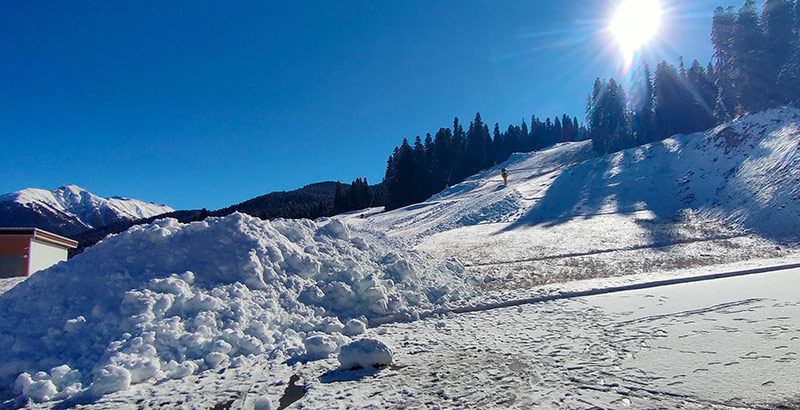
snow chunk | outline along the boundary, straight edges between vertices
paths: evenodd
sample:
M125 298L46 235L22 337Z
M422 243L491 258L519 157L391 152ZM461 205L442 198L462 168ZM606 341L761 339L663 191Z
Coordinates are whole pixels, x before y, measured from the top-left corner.
M94 396L102 396L102 395L128 389L131 383L131 373L123 367L112 365L107 365L99 371L91 385L91 391Z
M362 334L366 331L366 325L363 321L356 319L349 319L345 325L344 334L350 336L354 336Z
M392 362L393 355L391 349L384 343L376 339L361 339L346 345L342 346L338 357L340 364L340 368L346 370L352 370L361 368L387 366Z
M325 335L315 335L305 339L304 343L307 357L311 360L315 360L327 358L331 353L335 352L338 347L336 340L329 336Z

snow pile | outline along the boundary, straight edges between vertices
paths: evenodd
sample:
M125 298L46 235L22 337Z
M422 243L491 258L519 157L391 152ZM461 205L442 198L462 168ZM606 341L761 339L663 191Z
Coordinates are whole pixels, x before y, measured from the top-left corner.
M319 358L327 356L365 330L366 318L396 313L415 315L415 310L449 303L474 292L461 277L464 268L454 261L439 265L418 254L395 250L387 240L367 232L353 232L339 220L262 221L239 213L184 225L168 218L110 237L74 259L37 274L0 297L0 381L20 395L39 401L67 398L79 394L96 396L128 388L132 384L167 378L181 378L207 369L246 364L251 355L266 354L277 360L293 357Z
M391 349L384 343L375 339L361 339L342 346L338 358L340 364L340 368L344 370L350 370L374 367L386 366L391 364L393 355Z

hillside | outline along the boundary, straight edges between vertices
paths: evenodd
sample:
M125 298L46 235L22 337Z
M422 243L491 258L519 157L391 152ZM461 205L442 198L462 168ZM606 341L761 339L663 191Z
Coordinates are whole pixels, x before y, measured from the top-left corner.
M510 289L583 278L674 270L784 254L783 243L796 241L800 230L800 110L784 107L746 116L706 132L677 136L659 142L596 158L589 141L560 144L539 152L514 155L508 162L489 169L422 202L393 212L373 214L365 221L349 217L347 222L382 232L439 257L458 257L488 289ZM509 186L503 187L499 169L505 167L510 171Z
M101 227L116 223L141 219L173 211L170 207L133 199L119 197L103 198L75 185L69 185L51 190L30 188L0 196L0 226L33 226L67 236L72 236L90 229Z

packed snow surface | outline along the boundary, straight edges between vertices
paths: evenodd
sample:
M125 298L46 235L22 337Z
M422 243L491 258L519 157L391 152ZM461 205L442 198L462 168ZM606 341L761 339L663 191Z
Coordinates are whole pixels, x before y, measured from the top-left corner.
M75 185L69 185L51 190L28 188L16 192L0 195L0 203L7 202L15 203L39 212L45 212L79 223L88 228L96 228L124 220L135 220L158 215L174 211L171 207L139 200L119 197L103 198Z
M291 358L317 359L326 357L365 329L365 322L372 317L400 313L414 315L415 310L443 306L473 292L460 276L463 271L456 263L437 263L422 255L394 249L386 239L352 231L339 220L262 221L239 213L184 225L168 218L113 236L70 261L36 274L3 295L0 303L0 382L14 386L15 393L38 402L81 395L98 397L142 382L185 377L206 370L240 365L254 355L266 355L277 360Z

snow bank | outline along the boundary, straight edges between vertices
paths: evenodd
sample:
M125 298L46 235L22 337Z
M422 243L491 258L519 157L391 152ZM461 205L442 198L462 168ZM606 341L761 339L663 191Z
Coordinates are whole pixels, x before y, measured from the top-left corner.
M364 324L369 317L403 312L414 315L416 309L446 304L472 293L461 277L464 268L452 263L437 265L420 255L394 249L386 239L364 231L354 232L339 220L289 220L263 221L239 213L184 225L168 218L110 237L74 259L37 274L0 297L0 381L20 395L40 402L80 394L98 396L127 388L132 384L167 378L181 378L208 369L237 365L250 355L266 354L276 359L296 357L318 358L327 356L365 330Z

